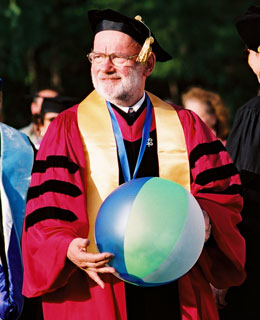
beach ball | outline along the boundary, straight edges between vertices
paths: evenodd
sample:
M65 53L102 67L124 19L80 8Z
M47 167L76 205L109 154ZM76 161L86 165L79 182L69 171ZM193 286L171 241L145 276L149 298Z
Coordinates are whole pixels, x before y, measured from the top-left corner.
M97 216L95 226L95 240L99 251L113 253L114 257L108 264L116 269L116 276L125 281L140 286L157 286L166 284L177 279L190 270L200 256L204 244L205 234L205 225L202 210L193 195L180 185L169 180L156 177L147 177L132 180L121 185L110 194L102 203Z

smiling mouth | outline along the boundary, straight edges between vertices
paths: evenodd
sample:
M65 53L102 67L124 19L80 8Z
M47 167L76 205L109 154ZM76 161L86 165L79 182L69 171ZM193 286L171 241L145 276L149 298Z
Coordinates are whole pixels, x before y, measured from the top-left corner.
M107 78L100 78L101 81L117 81L122 79L119 77L112 77L114 78L110 77L105 77Z

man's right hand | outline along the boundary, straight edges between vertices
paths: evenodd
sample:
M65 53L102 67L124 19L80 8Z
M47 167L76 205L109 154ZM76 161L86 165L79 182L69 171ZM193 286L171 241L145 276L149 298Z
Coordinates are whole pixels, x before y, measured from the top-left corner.
M106 265L113 257L113 254L105 252L103 253L95 253L97 254L87 252L87 247L89 244L89 240L81 238L76 238L70 242L67 252L67 258L70 260L81 269L85 271L91 279L95 281L99 285L104 289L104 283L99 276L98 273L114 273L115 269Z

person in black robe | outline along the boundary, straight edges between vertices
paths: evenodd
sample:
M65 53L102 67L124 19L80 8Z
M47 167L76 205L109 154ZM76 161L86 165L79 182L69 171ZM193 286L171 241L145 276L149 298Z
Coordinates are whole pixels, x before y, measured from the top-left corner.
M246 265L247 279L241 286L232 288L227 292L226 300L228 304L221 312L222 319L244 319L259 319L259 312L257 306L259 299L258 289L260 286L260 277L258 263L260 259L259 241L260 227L260 214L259 210L260 206L260 96L258 91L258 95L251 99L240 108L237 111L232 128L227 141L226 147L232 158L240 174L243 189L244 205L242 213L242 221L239 225L240 231L245 238L247 251L246 254ZM237 22L237 29L243 41L246 45L246 49L248 53L248 64L257 77L260 84L260 6L250 6L246 12Z

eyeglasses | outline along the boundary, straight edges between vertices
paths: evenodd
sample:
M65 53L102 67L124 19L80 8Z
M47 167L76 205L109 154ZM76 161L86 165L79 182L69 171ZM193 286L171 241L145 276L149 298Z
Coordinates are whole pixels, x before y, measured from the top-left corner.
M87 55L88 60L89 58L90 63L100 64L104 63L105 59L108 57L113 65L120 67L127 66L127 65L129 61L134 59L134 58L138 57L138 54L129 56L124 54L116 53L108 54L96 52L92 52L88 54Z

